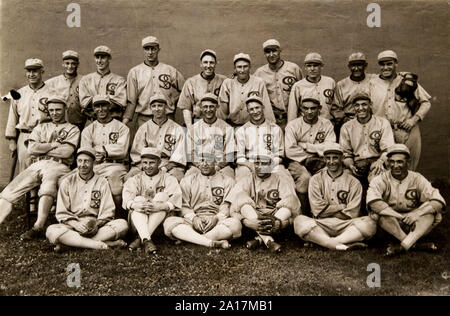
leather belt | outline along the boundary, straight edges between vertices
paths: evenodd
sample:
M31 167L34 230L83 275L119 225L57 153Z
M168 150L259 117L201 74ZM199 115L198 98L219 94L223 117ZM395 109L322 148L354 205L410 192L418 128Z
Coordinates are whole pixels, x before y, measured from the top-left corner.
M67 165L63 159L55 157L49 156L38 156L40 157L36 157L32 160L35 162L43 160L50 160Z
M28 134L32 132L26 129L17 129L22 133L28 133Z

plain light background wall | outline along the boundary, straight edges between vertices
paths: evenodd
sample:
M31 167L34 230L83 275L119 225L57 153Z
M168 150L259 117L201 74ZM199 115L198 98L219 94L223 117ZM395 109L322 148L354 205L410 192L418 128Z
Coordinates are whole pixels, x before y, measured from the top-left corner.
M161 43L160 61L175 66L187 78L199 72L199 52L209 47L219 54L217 72L229 76L233 70L232 59L237 52L248 52L253 59L252 71L266 62L262 50L262 43L269 38L277 38L283 47L282 58L303 65L304 56L311 51L322 53L325 63L323 74L333 77L337 81L348 76L347 58L353 51L362 51L367 55L369 64L368 72L378 73L376 57L381 50L394 49L399 57L399 70L417 72L421 84L432 96L432 108L421 126L422 136L422 153L419 171L429 178L449 177L448 81L449 77L449 27L448 4L444 1L408 1L276 0L251 0L247 1L221 0L90 0L75 1L55 0L0 0L0 95L6 94L10 88L20 88L26 84L23 67L25 59L35 57L43 59L45 66L45 79L61 74L61 53L68 49L77 50L81 56L79 74L85 74L95 71L93 49L100 44L108 45L112 50L113 57L111 70L125 77L129 69L143 61L143 51L140 44L142 38L148 35L157 36ZM0 105L0 186L7 184L11 161L4 137L4 132L9 106L3 101ZM381 28L369 28L365 22L369 13L365 10L370 2L377 2L381 7ZM77 2L81 8L81 28L69 28L65 22L69 14L66 9L71 2Z

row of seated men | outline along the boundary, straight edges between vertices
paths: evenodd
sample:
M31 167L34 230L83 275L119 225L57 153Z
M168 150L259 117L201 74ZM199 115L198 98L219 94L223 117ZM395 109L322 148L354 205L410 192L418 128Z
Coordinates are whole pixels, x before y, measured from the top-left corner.
M206 94L201 101L203 116L188 132L184 142L184 131L168 117L164 108L169 104L162 94L150 99L153 117L138 129L131 150L132 167L129 172L125 161L129 145L129 128L111 116L111 103L107 96L94 96L93 103L96 120L83 130L77 158L78 171L69 169L80 138L79 128L65 121L65 100L57 97L46 100L51 122L36 125L26 143L33 162L0 193L0 224L11 211L13 203L29 190L39 186L38 218L33 228L22 235L22 240L42 236L49 211L58 191L56 218L62 223L47 229L47 235L52 242L91 248L123 245L122 240L116 241L129 227L125 220L110 221L121 206L127 211L129 224L140 236L129 246L136 249L142 245L150 254L157 250L150 236L164 220L166 234L170 237L210 246L229 247L228 239L240 236L241 223L257 232L257 237L246 244L251 250L262 243L275 252L282 248L271 235L293 223L297 234L302 238L333 249L345 249L362 246L359 242L372 236L378 224L401 241L400 245L388 248L388 253L409 249L440 220L445 201L420 174L408 170L410 153L405 145L395 144L391 127L388 121L372 114L370 96L364 93L357 93L352 100L357 116L342 126L340 144L336 144L332 124L319 116L321 106L317 98L302 99L302 116L288 123L285 138L279 126L265 119L262 100L257 96L248 97L245 106L251 120L235 131L237 159L227 159L235 150L227 152L226 147L234 144L233 134L228 135L226 123L216 117L217 97L213 94ZM360 217L361 204L369 204L370 216ZM82 237L92 225L95 235L91 238ZM100 210L107 204L109 210L104 214ZM217 134L221 126L225 126L225 132ZM401 225L405 225L409 234L405 233ZM196 138L196 126L201 128ZM285 151L289 160L283 161ZM213 134L206 129L213 126ZM365 193L370 180L370 189Z

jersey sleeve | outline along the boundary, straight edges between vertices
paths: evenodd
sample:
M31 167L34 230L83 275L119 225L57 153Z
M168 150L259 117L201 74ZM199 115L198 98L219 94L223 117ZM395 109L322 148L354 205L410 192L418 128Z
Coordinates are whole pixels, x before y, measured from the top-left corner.
M291 90L290 97L289 95L288 112L288 122L293 120L297 118L298 116L299 101L300 95L300 87L296 84L295 83Z
M17 101L15 100L11 100L10 103L10 109L8 115L8 120L6 126L5 133L5 137L8 139L14 139L17 137L17 133L16 126L18 123L19 119L19 115L17 111Z

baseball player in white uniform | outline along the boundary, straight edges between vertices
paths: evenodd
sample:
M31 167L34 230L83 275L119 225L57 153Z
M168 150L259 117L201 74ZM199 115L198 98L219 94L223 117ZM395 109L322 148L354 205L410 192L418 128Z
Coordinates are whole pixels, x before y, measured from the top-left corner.
M230 248L229 240L240 237L242 228L240 219L234 217L230 217L230 203L228 199L229 195L235 184L234 180L216 171L215 155L211 153L200 153L202 161L198 164L200 172L189 175L181 180L180 185L182 191L183 201L181 212L181 217L172 216L166 219L164 223L165 234L169 237L208 247L213 247Z
M415 244L415 248L435 251L438 247L433 243L418 244L419 239L430 232L442 219L442 213L445 209L446 203L437 189L433 188L429 181L419 173L408 170L410 161L410 151L404 144L394 144L387 153L389 170L373 179L367 193L367 204L372 212L371 216L378 219L378 225L384 230L400 241L399 245L390 245L387 249L386 255L390 256L411 249Z
M348 59L348 67L351 75L337 82L334 97L334 101L331 109L332 121L335 128L335 132L339 139L340 127L355 116L355 111L352 102L352 96L359 92L365 92L370 94L370 89L371 79L377 75L365 73L368 65L366 57L363 53L359 52L351 54Z
M295 182L295 189L300 199L303 214L308 214L309 207L308 198L308 187L311 176L324 167L323 152L325 146L336 141L332 123L329 120L319 116L321 109L320 100L305 96L302 100L301 107L303 115L289 122L286 127L285 132L285 147L286 157L290 160L288 168Z
M334 79L330 77L322 75L322 69L324 65L323 60L320 54L313 52L306 55L304 62L306 71L306 77L294 84L291 90L288 109L288 122L297 118L300 114L301 99L306 96L319 100L322 107L320 114L323 117L327 119L331 119L331 107L333 102L335 86L336 86Z
M200 100L200 111L202 119L198 120L188 132L186 137L188 162L192 165L186 174L193 172L199 172L199 165L203 160L201 153L212 153L215 157L215 165L216 171L219 171L234 179L234 171L230 165L234 163L235 149L234 129L224 121L216 117L216 112L218 105L218 100L216 95L212 93L206 93Z
M403 96L397 93L399 87L403 79L407 73L397 73L398 59L396 52L389 50L381 52L378 56L378 62L380 66L380 75L375 77L372 81L371 90L371 97L373 104L374 114L388 119L392 126L397 143L405 143L411 153L411 161L410 166L411 170L416 170L419 162L421 150L421 138L419 126L419 122L423 121L431 106L430 101L431 97L420 84L414 83L417 85L411 96L418 105L418 110L415 111L408 106L408 96Z
M249 54L240 53L235 55L233 61L234 61L235 77L225 79L221 87L219 94L219 110L217 116L225 121L233 127L243 126L249 119L249 114L248 114L245 102L250 96L259 96L263 101L263 105L264 115L267 120L275 123L275 119L267 90L263 80L260 78L250 74L251 60Z
M126 102L127 98L126 81L122 76L115 74L110 71L110 62L112 58L112 53L110 48L102 45L95 48L94 51L95 60L97 71L86 75L80 80L79 87L79 95L81 106L86 114L92 115L92 101L95 95L108 95L112 105L111 113L114 118L121 120L123 112L127 104Z
M26 141L31 162L30 166L23 171L10 183L6 187L0 195L0 223L2 223L8 214L12 211L13 203L17 202L24 194L35 188L39 187L39 197L38 214L37 219L32 229L22 234L21 239L27 240L43 236L43 229L54 200L56 197L58 180L64 175L70 172L69 166L73 163L73 154L78 145L80 137L80 131L75 125L65 122L65 99L51 96L47 101L47 107L52 121L39 124L33 130Z
M152 235L158 226L169 216L173 214L173 211L179 211L182 206L182 193L177 179L165 172L160 170L161 156L161 152L158 148L152 147L145 147L141 153L141 159L142 171L126 181L123 191L123 205L129 212L129 219L133 227L137 230L139 237L129 245L130 250L140 249L143 245L145 253L150 254L155 253L157 248L151 239Z
M262 152L251 158L255 163L255 172L251 176L244 179L237 184L229 196L228 200L232 205L232 216L241 218L243 225L257 232L256 238L247 242L246 247L251 250L255 249L264 243L272 252L281 252L281 246L274 241L273 235L285 228L290 224L290 220L299 215L300 207L300 203L290 182L286 180L277 173L273 173L273 167L272 154L268 151Z
M85 128L81 134L81 146L91 148L94 150L96 158L94 168L95 173L106 178L110 185L114 201L118 210L119 210L122 204L122 189L125 175L127 174L128 150L130 142L129 128L120 121L112 117L111 109L112 105L109 96L105 95L95 95L92 101L92 105L96 118L96 120Z
M20 100L11 100L9 113L5 131L5 137L9 143L9 148L12 153L17 152L18 168L18 174L29 166L29 156L25 144L25 140L29 138L30 134L35 126L40 122L44 122L50 120L46 106L46 102L51 94L53 93L49 86L43 82L44 66L42 60L35 58L25 60L25 72L28 84L17 91L21 94Z
M144 62L132 68L129 72L127 78L127 87L128 103L126 113L125 111L123 122L126 124L133 120L134 132L143 124L148 121L153 113L150 107L150 98L157 94L163 94L168 102L167 113L171 119L175 120L175 112L180 93L185 81L183 76L177 69L172 66L159 62L158 56L160 51L160 44L158 39L153 36L148 36L141 40L145 58Z
M297 64L281 59L281 54L282 50L279 42L274 39L269 39L263 43L263 48L264 54L267 60L268 64L262 66L255 71L254 75L264 80L268 92L272 107L276 120L277 125L281 127L283 131L287 123L287 113L291 89L294 84L304 77L300 68Z
M161 153L161 159L160 166L167 172L179 181L184 177L185 167L187 163L186 159L185 135L182 127L171 119L167 117L167 108L169 103L166 97L162 94L156 94L150 98L150 107L153 113L152 118L142 125L137 132L134 139L130 154L132 162L132 166L126 178L127 179L140 172L142 167L141 160L141 153L144 148L148 147L157 148Z
M78 171L64 178L61 183L58 193L57 207L55 216L59 223L47 227L46 236L51 243L56 245L55 251L61 251L61 245L81 248L96 249L106 249L118 247L125 247L126 243L121 238L128 232L128 225L125 219L115 219L115 207L108 182L105 178L94 173L93 168L96 157L95 151L88 147L86 148L80 147L77 153L77 161Z
M83 112L80 104L79 93L79 83L82 77L82 76L78 74L79 58L78 52L71 50L67 50L62 53L62 60L63 74L49 79L45 82L56 94L65 98L67 104L66 115L66 121L75 125L81 130L83 129L87 118Z
M340 141L339 142L344 151L344 164L361 182L365 190L368 186L368 182L375 176L385 171L386 155L387 149L394 144L393 132L389 123L386 119L372 114L372 105L370 97L367 93L362 92L355 95L352 102L357 116L343 125L341 129Z
M368 216L360 216L360 210L362 194L362 187L359 181L349 173L344 172L343 157L344 152L339 144L331 143L324 148L324 158L326 163L326 167L313 176L309 183L309 199L311 207L312 217L308 217L304 215L299 215L294 222L294 229L296 234L301 238L309 242L315 243L330 249L341 250L345 250L368 247L362 241L372 237L376 232L376 222Z
M206 49L200 53L200 63L201 73L187 79L181 92L178 103L178 108L183 111L184 120L187 128L190 129L194 121L201 119L201 112L200 108L201 98L208 93L212 93L217 96L219 95L220 88L223 82L226 78L226 76L214 73L217 63L217 53L210 49Z

